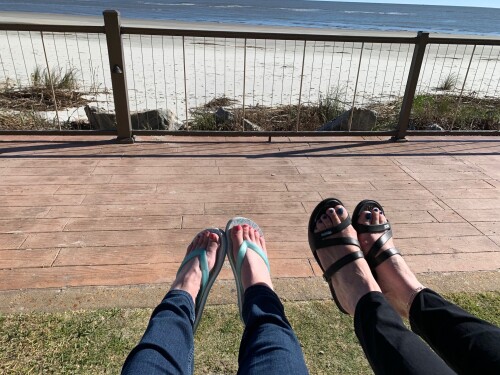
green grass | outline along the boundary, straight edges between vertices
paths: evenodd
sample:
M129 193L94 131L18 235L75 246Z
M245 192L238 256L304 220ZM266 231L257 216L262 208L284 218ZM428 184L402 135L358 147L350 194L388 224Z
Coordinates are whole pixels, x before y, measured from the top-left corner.
M109 309L101 310L58 313L0 314L0 374L52 373L57 374L118 374L125 357L141 337L150 316L151 309ZM331 301L285 303L287 315L300 340L311 374L368 374L372 373L354 334L351 318L340 313ZM195 374L236 374L238 349L243 327L239 321L237 307L233 305L207 307L196 338ZM500 293L491 293L469 294L461 293L449 295L447 297L478 316L500 326Z
M436 95L424 94L415 96L410 122L418 129L423 129L428 125L436 123L443 127L446 130L498 130L500 125L500 100L495 98L490 98L460 97L456 95Z

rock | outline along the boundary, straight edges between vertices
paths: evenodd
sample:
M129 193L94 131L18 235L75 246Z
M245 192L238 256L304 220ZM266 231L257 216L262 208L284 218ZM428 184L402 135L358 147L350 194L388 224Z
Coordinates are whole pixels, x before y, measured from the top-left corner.
M215 115L216 123L218 124L226 122L229 122L234 120L234 114L231 112L222 107L220 107L216 110Z
M139 130L161 130L176 131L180 129L182 125L178 120L176 115L171 111L167 109L156 109L142 112L132 113L131 118L132 128Z
M174 131L180 129L182 125L178 120L175 114L171 111L167 109L157 109L134 113L131 114L131 123L133 129L142 130L169 130ZM92 129L105 130L112 130L116 129L116 114L104 112L104 109L96 107L90 107L87 105L84 109Z
M367 131L372 130L376 123L377 117L377 113L371 110L363 108L358 108L354 107L354 108L351 126L351 131ZM346 111L336 118L324 124L318 131L347 131L348 127L349 119L351 115L351 110Z
M220 107L215 111L214 116L215 114L216 123L219 124L229 122L233 122L234 120L234 114L231 112L222 107ZM243 122L244 124L244 130L247 131L262 131L262 128L246 119L245 118Z
M431 125L426 126L426 130L437 131L444 131L444 129L439 125L435 123L433 124L429 124Z
M92 129L101 130L112 130L116 129L116 118L115 114L108 113L104 112L104 109L92 106L85 105L84 109Z

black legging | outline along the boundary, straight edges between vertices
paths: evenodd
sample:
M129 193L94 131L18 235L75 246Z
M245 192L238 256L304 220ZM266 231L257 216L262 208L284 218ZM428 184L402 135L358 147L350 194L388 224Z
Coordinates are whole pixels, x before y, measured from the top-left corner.
M449 302L430 289L424 289L415 297L410 310L410 322L413 333L405 327L400 317L387 301L381 292L371 292L361 298L356 308L354 320L356 334L373 369L376 374L500 374L500 329L475 317ZM416 334L420 335L433 349L429 348Z

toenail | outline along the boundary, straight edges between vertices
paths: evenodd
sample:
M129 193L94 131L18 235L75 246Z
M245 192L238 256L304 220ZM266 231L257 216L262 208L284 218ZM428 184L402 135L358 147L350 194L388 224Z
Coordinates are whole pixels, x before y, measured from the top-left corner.
M332 213L334 212L334 209L332 208L330 208L326 211L331 214Z
M372 216L372 214L370 213L366 213L365 216L367 220L370 220Z
M342 215L344 211L343 212L343 208L338 208L337 210L337 214L340 215Z
M322 217L322 219L327 219L327 215L323 214Z
M239 231L243 228L239 225L238 225L233 228L237 231Z
M375 212L379 212L379 209L375 207L373 210Z

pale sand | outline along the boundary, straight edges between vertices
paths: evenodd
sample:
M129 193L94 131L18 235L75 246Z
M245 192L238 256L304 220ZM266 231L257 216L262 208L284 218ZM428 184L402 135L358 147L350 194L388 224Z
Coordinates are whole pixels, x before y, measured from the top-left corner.
M167 108L175 112L181 121L185 119L185 104L184 77L186 81L188 109L202 105L215 97L225 96L238 99L238 105L266 105L297 104L301 92L301 103L316 103L329 92L334 92L348 109L353 103L359 107L375 102L392 100L403 95L414 45L357 43L307 42L304 55L304 41L247 40L246 57L243 40L186 37L183 44L182 37L124 36L124 51L131 111L159 108ZM450 73L457 76L456 92L460 92L466 75L464 93L498 97L500 93L500 47L477 46L471 61L472 46L432 46L428 47L417 92L432 92ZM91 34L57 34L47 33L43 35L49 67L64 70L71 67L77 72L81 91L102 91L92 96L93 104L108 111L114 111L105 35ZM36 66L47 67L40 32L0 32L0 83L10 78L15 85L29 85L31 74ZM245 31L272 32L289 32L305 34L364 35L415 37L415 33L354 31L211 24L131 20L125 20L121 23L126 26ZM0 23L40 23L82 25L103 25L102 17L80 17L17 13L0 13ZM60 120L86 118L82 107L60 111ZM50 119L55 113L46 113ZM302 81L302 60L304 64Z

